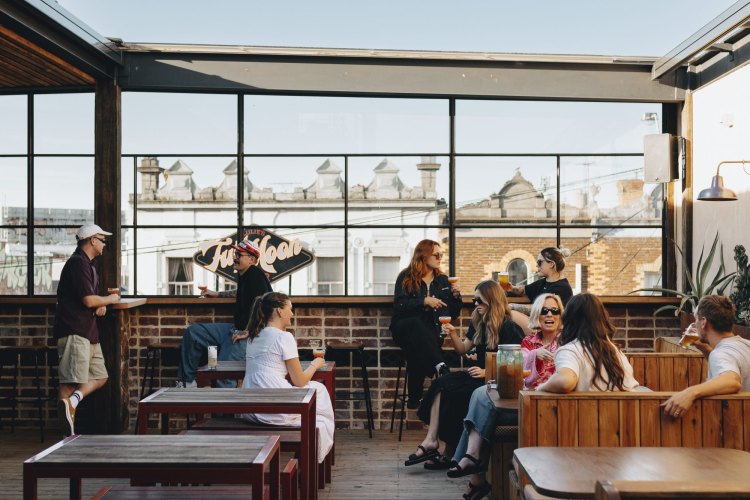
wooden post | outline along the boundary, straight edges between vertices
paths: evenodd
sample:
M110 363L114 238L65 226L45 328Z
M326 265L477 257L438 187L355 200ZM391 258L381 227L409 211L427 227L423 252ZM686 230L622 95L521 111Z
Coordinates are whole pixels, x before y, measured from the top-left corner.
M95 108L95 223L113 234L99 262L100 294L106 294L106 288L119 286L121 263L121 196L120 191L121 169L121 91L116 81L100 81L96 85ZM101 345L109 378L108 384L94 395L97 427L97 431L104 433L118 433L126 429L128 424L127 388L127 338L121 335L120 316L116 311L108 311L107 315L100 321Z

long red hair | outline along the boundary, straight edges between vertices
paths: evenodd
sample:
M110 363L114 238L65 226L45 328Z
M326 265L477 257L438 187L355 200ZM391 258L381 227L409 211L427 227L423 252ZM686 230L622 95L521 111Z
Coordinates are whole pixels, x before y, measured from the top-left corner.
M409 265L404 269L405 275L403 282L404 289L411 293L416 293L420 288L422 279L428 271L428 268L424 261L432 255L436 247L440 248L440 244L432 240L426 239L419 242L415 248L414 252ZM438 276L442 273L439 268L433 270L434 276Z

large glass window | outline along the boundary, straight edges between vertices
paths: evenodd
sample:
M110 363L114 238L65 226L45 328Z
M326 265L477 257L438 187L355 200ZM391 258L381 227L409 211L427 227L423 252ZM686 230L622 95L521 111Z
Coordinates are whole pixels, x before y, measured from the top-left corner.
M272 231L280 240L258 240L262 247L262 268L274 279L273 288L296 295L391 295L397 272L407 266L417 242L428 237L444 246L443 271L458 275L465 290L501 272L509 272L514 283L529 283L536 279L535 257L545 246L565 247L570 253L565 274L577 290L620 295L660 281L664 224L664 193L660 186L644 183L642 148L644 134L659 132L655 120L642 118L662 111L659 104L482 100L456 99L454 120L450 115L451 99L431 99L125 92L123 96L121 215L122 288L127 295L194 295L200 282L215 290L233 289L235 281L193 260L205 242L233 240L244 231ZM0 171L3 175L0 262L4 264L0 290L7 294L55 294L60 268L72 251L76 226L94 221L93 94L0 96ZM297 251L310 253L305 265L284 270ZM29 124L34 141L28 144Z

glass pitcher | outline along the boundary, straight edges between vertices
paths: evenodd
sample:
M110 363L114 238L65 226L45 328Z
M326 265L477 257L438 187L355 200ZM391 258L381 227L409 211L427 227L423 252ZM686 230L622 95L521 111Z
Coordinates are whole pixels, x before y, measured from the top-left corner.
M496 376L498 392L501 399L514 399L518 397L518 393L523 387L523 356L520 345L512 344L503 344L498 346Z

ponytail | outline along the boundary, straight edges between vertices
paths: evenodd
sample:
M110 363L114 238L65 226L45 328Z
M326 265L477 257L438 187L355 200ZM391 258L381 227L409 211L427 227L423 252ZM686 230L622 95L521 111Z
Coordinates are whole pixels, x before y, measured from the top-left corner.
M249 332L249 338L251 342L259 334L262 329L266 327L274 309L283 307L289 301L289 297L285 294L278 292L268 292L263 295L256 297L252 305L246 330Z

